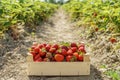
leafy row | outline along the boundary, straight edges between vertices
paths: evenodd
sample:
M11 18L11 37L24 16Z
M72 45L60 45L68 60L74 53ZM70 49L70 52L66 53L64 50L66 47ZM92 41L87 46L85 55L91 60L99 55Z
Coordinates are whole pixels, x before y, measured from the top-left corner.
M58 6L54 4L42 2L33 0L17 0L19 1L13 0L4 0L0 1L0 31L2 32L7 29L12 25L14 25L18 23L22 23L21 22L27 25L38 25L43 21L49 18L50 15L53 14L53 13Z
M80 27L80 25L84 25L101 29L102 30L106 30L106 29L112 32L112 31L115 32L120 32L120 6L119 8L120 4L120 1L118 0L72 0L68 3L63 5L63 8L69 13L72 20L72 21L76 21L79 23L77 23Z

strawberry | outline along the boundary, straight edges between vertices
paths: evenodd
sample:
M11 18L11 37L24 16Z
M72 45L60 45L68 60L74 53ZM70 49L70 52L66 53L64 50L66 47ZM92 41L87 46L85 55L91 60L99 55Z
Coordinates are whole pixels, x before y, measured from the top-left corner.
M73 52L70 48L67 52L67 55L72 55L73 53Z
M69 61L67 62L71 61L72 57L73 56L69 55L66 57L66 61Z
M60 47L59 46L58 44L54 44L53 46L52 44L52 48L55 48L56 50Z
M65 57L67 55L67 51L64 49L63 48L61 52Z
M86 53L85 48L83 47L79 47L78 51L85 53Z
M64 50L68 51L68 47L66 46L61 46L61 49L66 49Z
M83 47L85 48L85 44L83 43L81 43L78 48Z
M113 43L117 42L116 38L110 38L110 42Z
M96 27L95 29L96 33L98 31L98 27Z
M50 43L49 45L48 43L45 48L46 48L46 51L49 51L51 47Z
M78 47L76 43L71 43L71 47Z
M39 51L39 47L35 47L34 50L35 53L38 53Z
M40 54L37 54L34 58L34 60L38 60L36 59L40 58Z
M78 60L79 56L78 52L74 52L76 53L73 53L73 57L74 55Z
M30 51L30 53L34 56L32 57L36 56L36 53L34 51Z
M39 58L34 61L37 62L41 62L42 60L42 58L40 56Z
M83 55L79 55L78 58L79 61L83 61Z
M43 61L48 62L51 60L48 58L44 58Z
M47 44L45 43L42 44L45 48Z
M74 53L75 52L77 51L77 47L71 47L71 49Z
M56 48L50 48L49 52L52 53L54 53L56 50Z
M39 55L40 53L41 57L44 57L46 54L46 50L47 49L43 48L39 50Z
M31 48L32 50L35 49L36 46L32 46Z
M40 49L44 47L44 45L42 44L38 44L38 46Z
M60 62L64 60L64 56L60 54L56 54L54 57L57 62Z
M57 50L56 50L55 54L61 54L63 52L61 51L63 50L59 49Z

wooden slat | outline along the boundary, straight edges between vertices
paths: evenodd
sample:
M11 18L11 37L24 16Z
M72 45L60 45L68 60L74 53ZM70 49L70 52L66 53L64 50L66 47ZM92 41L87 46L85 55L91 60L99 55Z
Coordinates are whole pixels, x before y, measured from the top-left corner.
M29 63L28 71L28 75L44 76L57 76L62 75L66 76L75 75L89 75L90 73L90 63L88 62L39 62L41 63L37 62L35 63L33 62L29 62L28 65Z

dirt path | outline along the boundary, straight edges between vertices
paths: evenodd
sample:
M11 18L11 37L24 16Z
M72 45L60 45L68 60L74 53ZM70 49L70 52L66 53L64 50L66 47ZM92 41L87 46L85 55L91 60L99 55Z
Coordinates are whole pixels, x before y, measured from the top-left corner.
M91 75L87 76L69 77L28 77L26 72L27 70L27 66L25 57L27 56L26 54L28 51L28 47L35 41L43 43L43 42L50 43L58 43L63 41L68 42L75 42L80 43L78 42L83 42L86 44L90 42L86 37L87 32L82 28L80 28L74 27L74 23L72 23L69 21L67 16L64 11L60 8L61 9L58 9L56 13L50 18L48 22L44 23L42 26L38 26L35 33L31 35L24 36L23 38L18 41L14 41L10 38L12 37L7 37L4 39L0 41L0 49L3 57L0 57L1 62L0 63L0 80L106 80L108 79L103 79L100 72L96 68L96 64L98 60L97 60L93 57L92 56L91 71ZM87 47L87 51L91 53L91 51L90 46L85 46ZM94 42L90 43L93 45L94 45ZM24 30L23 31L24 33Z

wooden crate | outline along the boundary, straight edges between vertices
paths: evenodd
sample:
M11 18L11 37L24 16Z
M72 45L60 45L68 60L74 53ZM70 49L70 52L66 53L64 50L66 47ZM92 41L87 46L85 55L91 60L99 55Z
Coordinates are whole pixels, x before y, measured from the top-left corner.
M90 62L89 55L84 55L84 61L82 62L33 62L33 56L30 54L28 54L27 58L28 68L28 72L27 72L29 76L74 76L85 75L89 75L90 73Z

